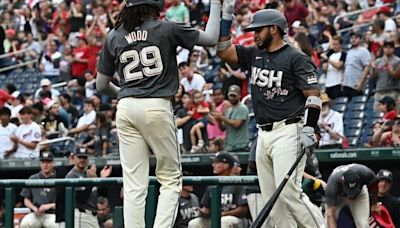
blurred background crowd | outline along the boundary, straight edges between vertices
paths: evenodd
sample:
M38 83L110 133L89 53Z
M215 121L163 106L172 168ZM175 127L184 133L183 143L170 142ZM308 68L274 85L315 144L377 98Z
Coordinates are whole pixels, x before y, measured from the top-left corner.
M106 34L111 30L123 3L118 0L0 0L0 101L1 113L0 156L6 158L39 158L39 151L50 150L57 156L63 156L76 147L87 148L94 156L106 156L112 153L118 154L118 137L115 130L115 114L117 101L97 93L95 86L96 62ZM400 79L400 7L395 0L303 0L237 0L234 24L231 31L234 43L248 46L254 43L252 33L243 30L250 22L253 13L259 9L274 8L283 12L289 24L289 34L286 38L287 42L297 47L311 57L318 70L324 104L317 133L321 148L332 148L398 146L400 133L398 116ZM182 153L194 153L228 151L247 151L257 132L249 91L248 73L239 68L220 61L216 56L215 48L196 47L192 50L178 48L177 57L181 85L173 101ZM162 18L202 28L206 24L210 2L199 0L167 0ZM118 85L118 77L113 81Z

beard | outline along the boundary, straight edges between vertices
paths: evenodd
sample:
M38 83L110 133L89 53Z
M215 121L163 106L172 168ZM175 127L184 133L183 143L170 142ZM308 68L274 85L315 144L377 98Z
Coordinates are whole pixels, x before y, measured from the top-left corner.
M257 45L260 50L263 50L269 48L272 42L273 38L270 33L267 33L267 34L261 45Z

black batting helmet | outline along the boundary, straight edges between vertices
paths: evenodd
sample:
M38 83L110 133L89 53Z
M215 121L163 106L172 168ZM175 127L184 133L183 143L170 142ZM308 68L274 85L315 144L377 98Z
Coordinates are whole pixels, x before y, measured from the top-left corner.
M285 35L288 31L288 24L283 14L276 10L272 9L264 9L256 12L253 16L250 25L245 28L245 31L253 31L257 29L258 28L273 25L277 25Z
M164 0L126 0L125 8L126 7L136 6L139 5L144 4L148 4L156 7L161 10L164 9Z

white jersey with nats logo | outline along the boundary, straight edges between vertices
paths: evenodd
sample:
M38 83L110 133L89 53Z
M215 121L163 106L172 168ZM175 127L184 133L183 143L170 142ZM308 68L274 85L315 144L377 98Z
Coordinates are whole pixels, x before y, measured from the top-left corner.
M41 140L41 131L40 127L37 123L33 122L29 124L21 124L18 128L16 132L16 136L21 140L25 142L40 142ZM15 158L38 158L39 156L39 148L38 144L34 150L30 149L21 144L18 144L18 146L17 150L15 154Z

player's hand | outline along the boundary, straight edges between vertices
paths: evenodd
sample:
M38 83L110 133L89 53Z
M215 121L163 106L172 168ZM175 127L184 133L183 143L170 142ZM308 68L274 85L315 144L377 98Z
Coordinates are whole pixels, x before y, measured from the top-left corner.
M109 177L112 171L112 166L104 166L100 173L100 177L105 178L105 177Z
M308 126L303 127L303 128L301 132L301 142L304 148L307 149L312 149L316 146L317 142L317 140L315 136L314 129L315 128Z

